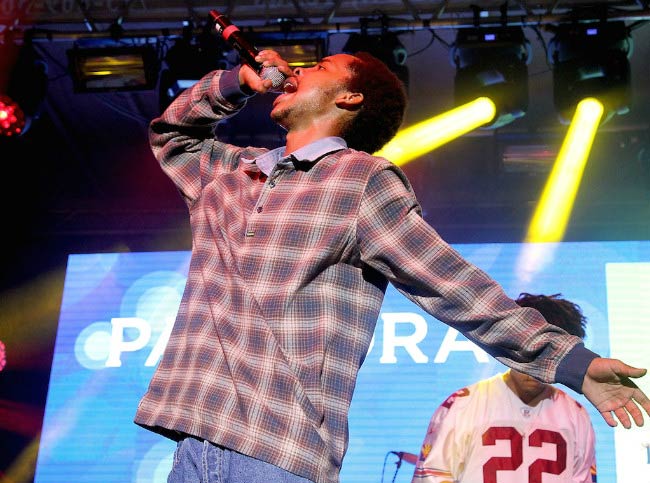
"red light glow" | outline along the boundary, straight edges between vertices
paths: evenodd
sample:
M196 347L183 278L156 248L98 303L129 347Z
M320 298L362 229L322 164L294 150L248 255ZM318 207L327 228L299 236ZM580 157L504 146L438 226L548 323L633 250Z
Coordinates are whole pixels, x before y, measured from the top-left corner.
M0 136L4 136L7 137L20 135L25 125L25 117L21 107L8 97L0 94Z
M6 351L4 343L0 340L0 371L1 371L5 368L6 364Z

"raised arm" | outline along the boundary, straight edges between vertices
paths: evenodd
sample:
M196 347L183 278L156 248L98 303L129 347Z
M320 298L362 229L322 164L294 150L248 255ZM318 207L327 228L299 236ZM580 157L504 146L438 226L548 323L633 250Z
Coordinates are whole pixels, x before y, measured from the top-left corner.
M245 106L247 98L254 94L267 92L271 87L271 80L262 80L247 64L229 71L214 71L207 74L192 87L182 92L162 114L151 122L149 132L150 145L155 156L164 171L175 184L189 205L199 197L204 183L212 179L216 163L226 166L234 165L242 149L220 143L215 137L215 129L218 123L234 115ZM257 59L264 65L274 65L283 73L291 72L287 63L274 51L266 50L261 52Z
M579 337L569 335L556 326L547 323L536 310L520 307L504 293L502 287L481 270L464 259L439 236L421 217L407 181L395 169L379 172L369 183L368 196L360 215L359 238L364 260L387 277L400 292L441 321L455 328L504 364L547 383L560 383L586 396L610 425L615 426L614 415L627 428L631 427L630 416L638 426L644 422L639 405L650 415L650 400L629 378L642 377L646 370L633 368L617 360L603 358L586 348Z

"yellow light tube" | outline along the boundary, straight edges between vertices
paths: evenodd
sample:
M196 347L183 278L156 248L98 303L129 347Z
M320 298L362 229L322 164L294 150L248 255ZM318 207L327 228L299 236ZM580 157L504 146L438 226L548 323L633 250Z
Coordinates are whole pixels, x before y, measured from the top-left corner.
M585 98L578 104L568 131L548 179L530 224L526 238L530 242L558 242L563 238L594 138L604 111L602 103L595 98Z
M375 155L384 157L397 165L402 165L458 137L491 121L496 113L496 106L489 98L481 97L475 100L434 117L409 127L398 132L394 139L384 146L381 150L377 151Z

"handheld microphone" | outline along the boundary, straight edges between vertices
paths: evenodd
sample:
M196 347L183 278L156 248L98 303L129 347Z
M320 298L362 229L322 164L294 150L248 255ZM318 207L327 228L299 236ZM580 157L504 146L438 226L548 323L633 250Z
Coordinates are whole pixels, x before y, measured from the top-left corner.
M395 463L398 470L401 466L403 457L403 452L390 451L389 453L392 454L396 455L399 458L397 462Z
M417 463L418 457L418 456L412 453L401 451L395 452L397 451L390 451L390 453L396 455L399 459L398 463L396 464L401 464L402 460L414 465Z
M257 72L260 77L265 80L270 79L274 89L280 88L286 77L277 67L264 67L254 60L259 51L245 37L237 26L232 23L227 16L211 9L209 13L215 23L215 28L222 37L227 42L236 50L243 61Z

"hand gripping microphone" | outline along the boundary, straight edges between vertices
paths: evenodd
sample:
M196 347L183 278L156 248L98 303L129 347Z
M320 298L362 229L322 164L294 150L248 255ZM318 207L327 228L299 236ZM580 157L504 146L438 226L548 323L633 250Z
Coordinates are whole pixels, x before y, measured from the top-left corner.
M210 10L209 14L215 22L215 28L222 37L227 42L236 50L243 61L257 72L260 77L265 80L269 78L272 82L272 88L276 89L280 88L286 77L277 67L264 67L254 60L258 51L244 36L238 27L231 23L228 17L215 10Z

